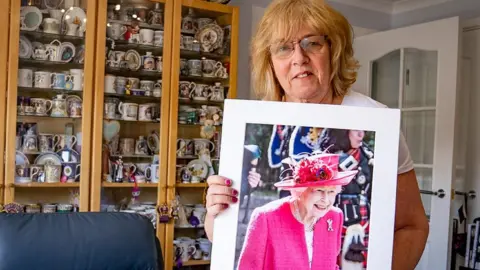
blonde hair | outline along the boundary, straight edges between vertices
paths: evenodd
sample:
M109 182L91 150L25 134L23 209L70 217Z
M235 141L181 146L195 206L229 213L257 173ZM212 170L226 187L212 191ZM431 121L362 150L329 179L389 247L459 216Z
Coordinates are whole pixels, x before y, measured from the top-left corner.
M271 62L269 46L278 38L289 41L298 32L301 27L308 27L320 34L327 35L330 48L330 62L331 68L330 83L334 96L343 96L356 80L358 63L353 56L353 31L351 26L344 16L320 0L274 0L266 10L252 39L251 48L251 56L253 84L257 97L263 100L276 101L283 101L284 93L276 78Z

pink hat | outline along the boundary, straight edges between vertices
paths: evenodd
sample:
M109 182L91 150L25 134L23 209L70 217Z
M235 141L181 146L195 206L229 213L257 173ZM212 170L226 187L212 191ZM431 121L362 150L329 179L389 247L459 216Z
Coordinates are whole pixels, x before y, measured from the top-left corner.
M343 186L349 184L356 174L357 170L346 171L342 172L338 172L339 154L334 154L314 153L309 156L307 156L292 166L291 170L293 170L293 175L275 184L276 187L286 190L288 189L305 188L311 187L334 186L340 185Z

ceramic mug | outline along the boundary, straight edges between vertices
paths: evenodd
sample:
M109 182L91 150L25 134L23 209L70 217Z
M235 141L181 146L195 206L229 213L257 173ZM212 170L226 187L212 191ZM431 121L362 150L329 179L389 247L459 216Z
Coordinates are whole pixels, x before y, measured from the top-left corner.
M141 29L139 33L140 33L140 43L148 45L152 45L153 44L154 36L154 31L150 29Z
M70 69L70 74L73 84L73 86L71 90L79 91L83 89L83 81L84 73L83 69Z
M36 71L34 74L34 87L37 88L50 88L51 86L51 74L50 72L42 71Z
M53 104L51 100L46 99L42 98L31 98L31 104L35 109L35 114L41 116L46 116L51 109Z
M134 154L135 146L135 140L132 138L124 138L120 139L120 146L119 144L120 149L120 153L123 155L132 155Z
M74 147L77 142L77 139L75 135L70 135L60 134L56 134L58 135L54 135L54 147L55 151L58 151L62 149L66 148L70 149Z
M106 76L105 74L104 91L106 93L116 93L115 87L116 77L116 76L108 74Z
M153 183L158 183L159 181L159 165L157 164L152 164L151 166L146 168L145 171L145 175L146 179Z
M43 32L53 34L59 34L60 32L60 25L59 20L58 20L54 18L44 18L43 21L42 25L43 27Z
M123 120L129 120L133 121L137 120L138 112L138 104L134 103L128 103L120 102L118 106L118 110L119 110Z
M45 164L44 167L45 178L45 182L50 183L56 183L60 182L61 171L62 171L61 165Z
M202 76L202 60L195 59L191 59L187 61L188 65L189 74L187 75L194 76Z
M66 178L66 182L75 182L80 176L80 163L72 162L64 162L62 165L63 169L62 170L62 178Z
M143 121L152 121L154 120L155 112L154 114L155 106L157 104L152 103L148 103L146 104L141 104L139 105L138 114L138 120Z
M190 92L190 97L194 99L195 100L208 100L208 99L211 95L211 93L210 86L205 84L197 84L195 88Z
M196 89L196 83L187 81L180 81L179 84L179 99L189 100L190 99L190 95L192 90Z
M54 134L50 134L40 133L38 136L39 144L39 148L40 152L51 152L55 151L54 146Z
M31 69L18 69L18 86L21 87L32 87L33 81L33 70Z
M202 62L202 76L207 77L215 77L215 71L220 68L218 67L223 67L223 64L220 62L215 60L207 59L203 59Z
M215 150L215 144L211 141L206 139L200 138L193 138L195 150L195 155L200 155L204 149L208 149L211 153L212 152Z

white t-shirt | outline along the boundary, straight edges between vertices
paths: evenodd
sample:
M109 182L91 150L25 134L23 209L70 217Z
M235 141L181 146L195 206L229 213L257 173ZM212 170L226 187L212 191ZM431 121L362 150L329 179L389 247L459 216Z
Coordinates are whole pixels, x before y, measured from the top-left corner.
M357 92L350 90L344 97L342 104L343 105L347 106L368 107L387 108L387 106L367 96ZM398 158L398 169L397 173L399 174L404 173L413 169L414 168L413 164L407 144L402 132L400 132L400 136Z

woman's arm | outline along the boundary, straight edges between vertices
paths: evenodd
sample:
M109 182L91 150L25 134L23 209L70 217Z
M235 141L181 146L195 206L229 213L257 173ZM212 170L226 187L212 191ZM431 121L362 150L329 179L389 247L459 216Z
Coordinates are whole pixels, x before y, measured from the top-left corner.
M238 268L239 270L260 269L264 269L264 262L266 251L266 246L268 231L268 227L267 223L266 216L256 208L253 212L251 216L244 240L243 247L239 259Z
M398 175L396 204L395 227L393 253L392 270L413 270L419 262L424 250L429 232L429 225L421 199L416 176L414 169L409 171Z

